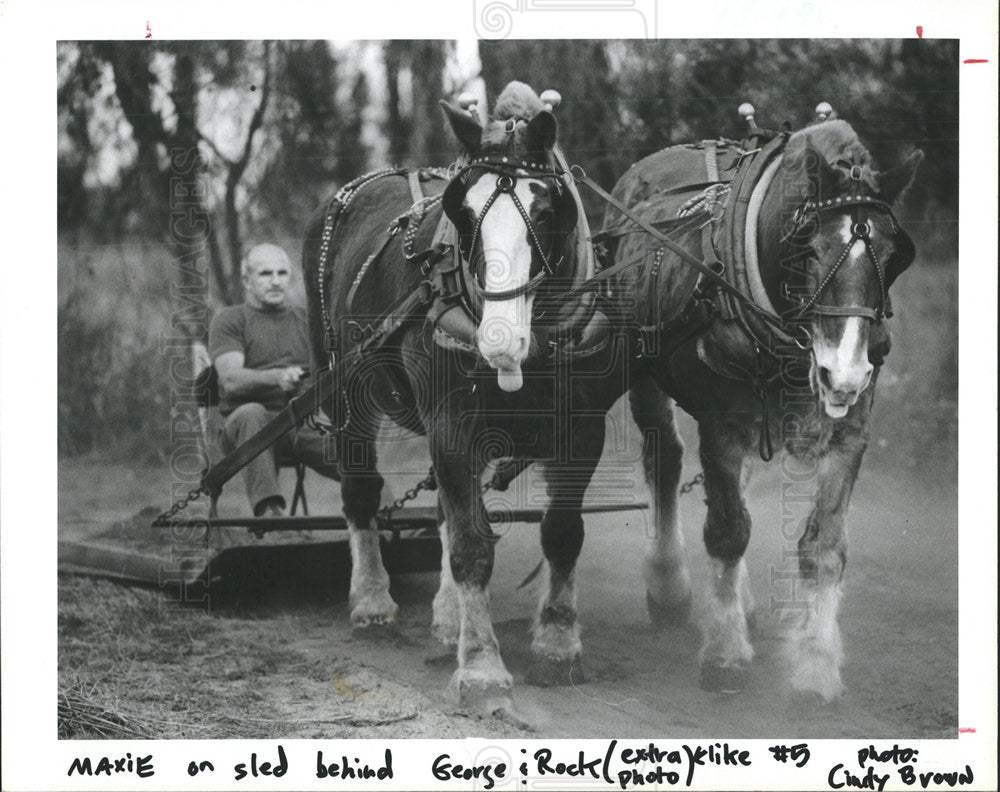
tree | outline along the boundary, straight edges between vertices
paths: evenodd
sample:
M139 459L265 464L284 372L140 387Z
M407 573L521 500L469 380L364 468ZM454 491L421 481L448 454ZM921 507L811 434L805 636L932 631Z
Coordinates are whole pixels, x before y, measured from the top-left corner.
M444 72L450 44L436 40L414 41L391 40L384 44L383 53L386 76L387 100L385 130L389 143L389 156L394 164L405 166L448 165L452 154L438 102L444 97Z

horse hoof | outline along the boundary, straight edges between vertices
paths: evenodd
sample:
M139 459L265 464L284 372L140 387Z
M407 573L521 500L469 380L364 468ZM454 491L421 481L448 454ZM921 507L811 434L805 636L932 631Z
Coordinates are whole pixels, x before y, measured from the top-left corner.
M586 682L586 675L581 664L581 657L578 653L572 659L560 659L538 656L533 658L526 675L526 680L528 684L539 687L569 686Z
M730 666L721 666L708 663L701 664L699 685L701 689L712 692L732 694L742 692L746 687L749 677L749 666L742 665Z
M364 630L371 627L383 628L394 624L398 610L398 607L387 592L377 592L379 593L356 598L355 604L352 605L350 617L353 630Z
M459 707L464 711L485 717L493 717L500 713L511 711L513 706L512 691L512 686L504 684L484 684L476 682L459 682L457 686Z
M356 634L377 634L387 632L395 629L396 625L396 611L388 613L379 613L375 614L367 613L352 613L351 620L352 632Z
M689 623L692 607L692 597L688 595L680 601L669 605L658 602L647 592L646 598L647 602L647 609L653 626L657 629L667 629L683 627Z

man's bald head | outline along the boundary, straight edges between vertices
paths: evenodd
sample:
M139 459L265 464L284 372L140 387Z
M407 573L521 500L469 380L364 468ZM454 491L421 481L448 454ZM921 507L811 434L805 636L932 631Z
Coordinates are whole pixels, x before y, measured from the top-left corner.
M285 301L291 273L291 263L283 249L273 244L264 243L255 246L244 256L241 269L247 302L254 307L276 309L282 307Z
M255 246L246 253L241 263L241 275L245 277L253 271L263 266L283 266L290 269L290 260L284 250L275 244L263 243Z

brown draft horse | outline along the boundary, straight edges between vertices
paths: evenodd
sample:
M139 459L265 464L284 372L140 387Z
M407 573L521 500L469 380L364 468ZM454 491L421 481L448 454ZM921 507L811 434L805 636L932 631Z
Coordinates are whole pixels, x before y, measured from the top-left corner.
M438 299L418 321L405 321L376 352L357 363L326 410L338 426L342 494L353 564L350 591L351 621L357 627L393 622L398 611L379 552L376 518L383 481L376 469L375 440L383 416L428 437L443 512L441 585L433 606L433 630L442 641L458 644L458 667L451 682L463 705L492 714L511 705L512 678L504 666L491 621L488 590L497 539L489 525L481 494L481 474L494 458L555 460L545 468L550 503L541 524L542 543L551 571L533 631L534 679L565 678L579 651L573 571L584 535L580 503L603 447L605 411L624 388L605 376L614 347L590 295L568 305L558 299L560 288L591 274L579 266L587 235L580 230L577 194L555 155L556 122L531 88L514 82L498 97L491 119L484 126L467 113L443 103L445 113L464 151L452 179L421 182L422 193L435 198L411 238L381 247L386 232L414 204L413 178L400 171L360 178L335 200L336 222L331 224L326 206L310 222L303 255L315 354L325 360L330 337L338 360L352 355L365 327L392 305L445 271L462 280L475 333L463 339L448 331L448 312L464 310L462 300L441 301L447 280L439 279ZM444 257L430 270L419 265L420 254L444 240L461 258ZM582 385L568 397L568 368L582 374Z
M636 305L646 327L666 328L645 344L654 348L633 372L630 395L634 418L652 440L643 451L656 506L656 533L644 566L650 612L655 621L675 618L687 608L690 588L677 521L676 501L683 446L672 421L674 400L697 420L707 506L704 539L713 567L701 656L701 684L708 690L737 690L744 685L753 654L747 626L750 602L743 559L752 523L743 499L745 461L758 445L765 458L768 447L783 448L782 468L793 472L797 490L811 487L814 504L796 548L799 576L796 600L786 610L792 622L787 638L791 688L830 700L841 692L842 647L837 618L846 557L845 515L868 439L867 428L879 367L889 350L889 285L913 259L913 246L890 210L912 180L923 155L917 150L896 169L880 174L853 129L842 120L829 120L797 131L740 199L748 203L746 223L729 231L729 245L722 230L737 202L706 193L717 230L713 244L723 260L728 279L742 280L751 299L785 321L777 334L753 321L745 330L731 304L715 311L706 329L678 343L676 318L691 301L700 275L648 234L627 232L613 241L613 260L645 259L642 266L624 270L616 289ZM705 153L697 148L680 146L659 152L632 166L615 187L614 196L647 220L658 220L678 185L706 182ZM679 235L681 246L701 259L706 248L702 232L694 230ZM615 209L608 210L606 227L627 225Z

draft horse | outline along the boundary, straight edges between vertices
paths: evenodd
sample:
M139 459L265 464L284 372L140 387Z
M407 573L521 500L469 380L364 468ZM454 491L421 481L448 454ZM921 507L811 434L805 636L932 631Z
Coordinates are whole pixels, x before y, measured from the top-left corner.
M542 542L553 571L532 635L540 675L564 673L564 660L579 655L572 568L582 542L581 501L603 446L605 404L587 411L587 395L576 403L583 413L569 416L556 372L572 357L575 366L604 367L608 336L591 294L560 301L559 293L593 274L579 198L556 153L557 122L529 86L512 82L499 96L487 124L444 102L444 112L462 147L462 156L448 174L391 170L364 176L342 189L311 221L303 254L315 354L322 360L331 353L336 364L352 361L325 408L337 429L342 495L352 557L349 616L356 627L392 622L398 612L379 553L376 518L384 482L376 469L375 438L383 416L428 437L443 518L441 586L433 605L433 630L440 639L458 644L458 667L451 682L463 705L490 713L511 705L512 680L502 661L490 616L488 591L496 542L481 497L481 475L495 458L557 459L544 469L551 502L541 524ZM421 295L419 310L392 314L409 295ZM375 352L359 349L383 333Z
M753 653L746 621L752 607L743 559L752 523L743 498L745 463L755 449L765 458L783 446L782 466L797 490L810 486L814 502L795 549L799 578L794 602L783 603L792 623L786 639L792 688L830 701L841 692L842 647L837 618L847 551L845 515L868 439L868 424L879 368L889 350L890 285L914 258L914 248L891 210L911 181L923 155L918 150L895 169L879 174L854 130L843 120L829 120L768 140L762 135L747 145L725 142L667 148L633 165L614 188L613 197L655 228L671 229L681 249L706 262L746 298L737 299L681 260L678 254L609 207L604 236L613 263L641 259L641 265L622 269L615 286L621 298L634 304L641 321L639 361L631 383L632 414L651 440L644 452L658 514L656 535L645 563L648 602L654 621L676 618L686 610L690 590L675 509L683 446L673 424L674 401L697 420L707 508L703 537L713 568L700 660L703 688L734 691L744 686Z

